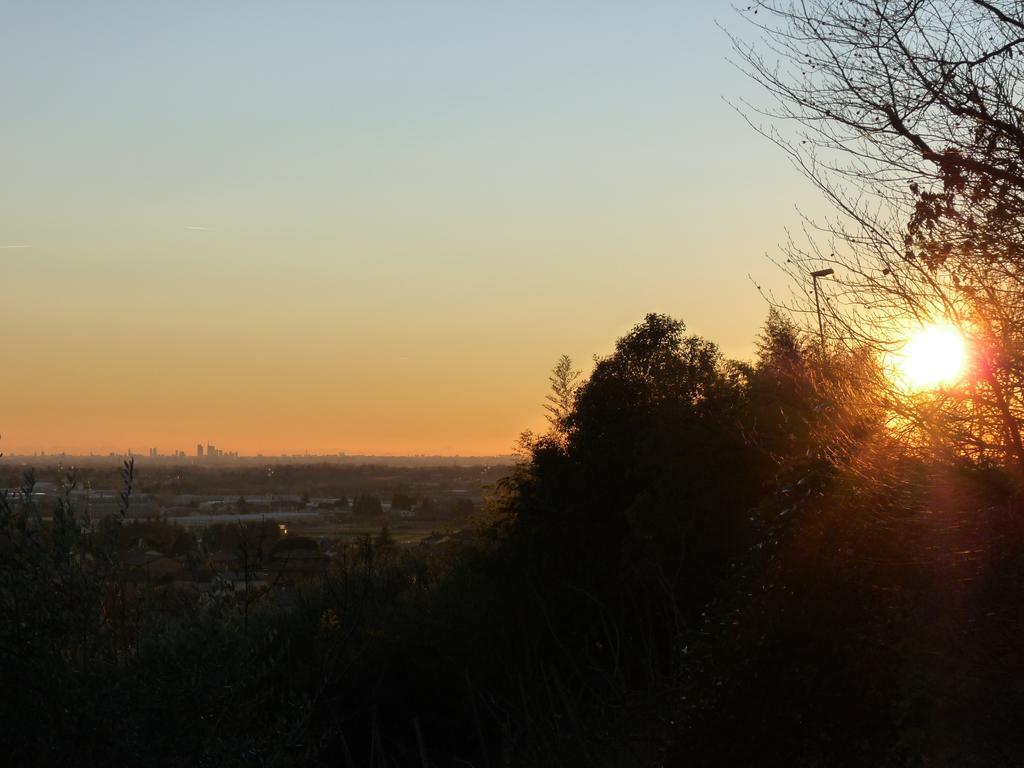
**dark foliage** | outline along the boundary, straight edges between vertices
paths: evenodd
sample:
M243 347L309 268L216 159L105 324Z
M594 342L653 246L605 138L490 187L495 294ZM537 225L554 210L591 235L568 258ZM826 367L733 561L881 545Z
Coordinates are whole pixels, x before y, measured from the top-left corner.
M523 460L489 500L489 522L472 535L402 548L386 528L336 552L328 567L303 579L256 579L265 556L318 561L319 544L252 525L208 531L209 540L247 554L237 576L216 575L201 592L142 575L133 564L148 547L194 551L180 531L115 517L97 524L63 500L50 516L34 508L30 473L21 493L0 500L0 740L14 765L280 766L617 765L990 765L1019 763L1022 662L1020 514L1004 473L996 466L920 460L890 441L872 396L856 386L869 364L857 355L823 357L785 318L772 313L761 338L757 365L739 366L669 317L650 314L578 383L566 358L555 369L551 432L525 438ZM380 499L362 493L355 506L379 516ZM145 482L126 466L125 483ZM66 476L66 500L77 481Z

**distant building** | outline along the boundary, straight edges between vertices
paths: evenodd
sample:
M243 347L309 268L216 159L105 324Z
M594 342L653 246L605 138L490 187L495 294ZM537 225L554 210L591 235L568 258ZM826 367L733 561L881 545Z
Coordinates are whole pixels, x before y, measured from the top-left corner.
M154 447L150 449L149 454L150 458L157 458L158 456L158 449Z
M201 459L204 455L204 449L202 444L201 443L196 445L196 456Z

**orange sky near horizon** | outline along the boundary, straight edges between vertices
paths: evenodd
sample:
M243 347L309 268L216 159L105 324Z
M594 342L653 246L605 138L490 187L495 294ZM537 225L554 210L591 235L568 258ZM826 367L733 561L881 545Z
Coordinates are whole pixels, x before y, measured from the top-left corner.
M0 452L194 452L197 441L246 454L314 453L507 455L524 429L541 429L549 368L566 352L585 370L648 311L670 313L735 357L748 359L767 308L753 284L782 284L766 257L799 220L793 205L811 193L778 153L754 133L722 98L756 97L756 92L726 61L728 43L707 3L689 2L598 9L583 3L487 8L464 2L334 7L311 3L132 5L99 2L85 7L26 3L0 9L0 65L9 73L0 156L0 263L5 299Z

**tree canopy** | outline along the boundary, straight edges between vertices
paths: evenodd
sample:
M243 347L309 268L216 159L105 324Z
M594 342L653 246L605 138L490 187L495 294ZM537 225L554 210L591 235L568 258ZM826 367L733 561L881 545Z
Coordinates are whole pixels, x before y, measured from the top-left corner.
M747 109L752 122L781 147L833 206L834 217L806 222L806 240L791 239L780 263L793 279L794 299L778 301L798 311L811 312L807 296L809 273L830 265L836 273L824 307L832 347L869 346L884 356L897 351L915 329L937 322L953 324L969 343L969 370L961 384L921 396L888 387L886 407L900 418L902 435L920 444L938 441L964 455L1014 466L1024 479L1021 421L1024 416L1024 270L1021 213L1024 209L1024 112L1022 108L1024 24L1020 3L1003 0L761 0L741 11L757 32L756 42L733 38L740 65L773 97L765 110Z

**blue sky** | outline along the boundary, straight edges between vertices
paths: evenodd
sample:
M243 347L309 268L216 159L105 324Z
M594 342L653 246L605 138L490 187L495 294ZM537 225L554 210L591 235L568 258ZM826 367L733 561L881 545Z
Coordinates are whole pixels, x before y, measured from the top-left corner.
M764 254L773 251L811 193L774 148L751 131L723 100L759 95L726 61L729 41L714 22L735 23L726 3L102 3L7 2L0 7L0 93L5 105L0 131L0 258L10 298L5 314L20 329L9 350L41 367L54 384L18 374L9 384L26 409L4 432L19 448L173 446L203 428L216 443L254 450L292 449L477 452L512 444L519 429L538 425L547 369L563 351L585 364L648 311L668 311L736 356L747 356L766 309L747 276L770 285L779 280ZM125 384L136 419L120 419L108 398ZM266 362L284 350L303 384ZM195 386L207 393L203 399L177 394Z

